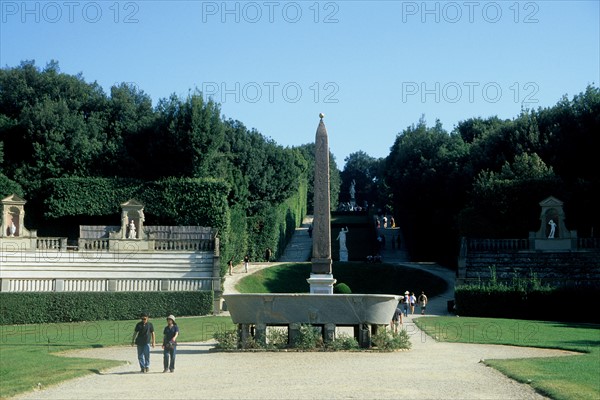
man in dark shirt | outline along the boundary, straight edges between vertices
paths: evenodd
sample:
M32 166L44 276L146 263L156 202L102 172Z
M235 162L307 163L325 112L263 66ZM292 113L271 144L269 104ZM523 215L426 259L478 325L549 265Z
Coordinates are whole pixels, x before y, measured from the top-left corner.
M155 345L155 334L153 326L149 321L148 313L143 313L141 317L141 321L136 324L132 340L132 346L136 343L139 363L142 373L145 373L149 371L150 359L150 344L154 349Z

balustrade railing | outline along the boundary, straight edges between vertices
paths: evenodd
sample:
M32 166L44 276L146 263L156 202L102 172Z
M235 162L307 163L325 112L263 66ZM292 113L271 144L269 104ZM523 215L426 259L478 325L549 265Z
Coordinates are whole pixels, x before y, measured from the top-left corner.
M528 250L530 245L528 239L479 239L467 238L467 249L470 251L513 251Z
M105 238L89 239L85 239L81 238L78 242L79 250L109 250L109 239Z
M600 249L600 238L579 238L578 237L577 242L578 249Z
M67 246L67 237L38 237L36 240L36 249L53 250L66 250Z
M55 290L54 279L9 279L7 291L12 292L51 292Z
M50 279L46 278L34 279L20 279L7 279L3 286L3 291L12 292L52 292L57 290L67 292L97 292L114 291L121 292L144 291L189 291L214 290L216 285L218 286L220 278L198 278L166 279L109 279L105 278L91 279L82 279L78 278L68 279Z
M210 251L214 249L214 243L213 239L155 239L154 249L158 251Z

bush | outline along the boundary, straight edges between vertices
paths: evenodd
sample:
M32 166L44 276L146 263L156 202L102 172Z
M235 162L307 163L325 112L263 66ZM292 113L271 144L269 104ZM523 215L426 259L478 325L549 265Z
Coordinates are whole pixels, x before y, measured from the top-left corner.
M239 345L238 336L237 330L231 330L229 331L217 332L212 336L217 342L215 348L225 350L232 350L237 349Z
M349 286L343 283L339 283L333 286L333 293L340 294L351 294L352 292Z
M319 328L315 327L311 325L304 324L300 326L298 337L297 335L293 343L293 347L304 350L310 350L323 347L323 339Z
M386 351L390 351L402 349L410 349L411 345L408 334L405 330L402 330L398 333L393 333L390 331L385 330L381 329L383 330L379 330L377 334L373 335L372 340L372 344L380 350Z
M210 314L212 310L213 295L211 291L193 292L70 292L0 293L0 325L69 322L104 320L120 320L137 319L142 311L146 311L152 316L166 316L170 314L181 316L193 316Z
M359 344L355 338L346 334L339 334L333 341L326 344L326 347L331 350L336 351L354 350L359 349Z
M266 349L282 349L288 347L288 335L287 330L278 328L267 329L267 335L266 340L267 338Z

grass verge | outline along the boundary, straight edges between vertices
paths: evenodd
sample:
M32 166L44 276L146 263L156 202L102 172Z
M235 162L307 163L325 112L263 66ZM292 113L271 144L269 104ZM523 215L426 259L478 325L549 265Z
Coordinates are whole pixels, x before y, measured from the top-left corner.
M130 345L134 327L138 320L128 321L99 321L80 323L73 323L0 326L0 400L37 388L39 383L43 388L67 380L124 364L120 361L60 357L57 352L75 349ZM233 329L234 325L229 317L191 317L176 319L181 331L181 342L192 342L210 340L216 331ZM152 319L159 344L162 339L161 331L167 323L161 319ZM130 351L136 352L132 347Z
M421 318L414 320L421 330L441 341L465 343L499 344L506 345L561 349L582 352L583 355L551 358L536 358L501 360L486 360L485 364L498 370L507 376L520 382L530 384L537 392L557 400L568 399L600 399L600 325L541 321L460 317L437 317L435 318Z
M354 293L387 294L402 294L407 290L419 293L423 289L430 298L443 293L447 288L447 284L443 279L421 270L388 264L371 264L360 262L347 262L341 263L333 262L333 273L338 283L346 283ZM235 288L241 293L308 293L310 288L306 280L310 275L311 263L289 263L263 269L240 280Z

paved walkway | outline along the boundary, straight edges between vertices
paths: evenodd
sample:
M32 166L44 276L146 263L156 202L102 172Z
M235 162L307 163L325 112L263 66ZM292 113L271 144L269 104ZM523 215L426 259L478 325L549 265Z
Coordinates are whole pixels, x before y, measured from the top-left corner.
M481 363L481 359L490 359L565 356L572 353L557 350L502 346L437 342L419 330L408 316L403 326L411 338L412 347L411 351L386 353L370 352L213 352L213 342L179 344L175 373L162 373L162 352L158 349L152 350L150 374L138 373L135 347L114 347L70 352L68 356L123 360L128 363L122 366L66 382L57 386L34 391L16 398L20 400L56 399L203 399L421 399L545 399L527 385L518 383ZM446 313L446 299L453 295L452 289L438 298L433 298L427 311L438 315ZM453 273L433 264L402 263L408 267L424 269L453 281ZM242 266L236 266L233 276L226 276L224 293L235 293L235 283L248 274L241 272ZM249 274L276 263L252 263ZM298 234L307 234L300 229Z

